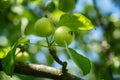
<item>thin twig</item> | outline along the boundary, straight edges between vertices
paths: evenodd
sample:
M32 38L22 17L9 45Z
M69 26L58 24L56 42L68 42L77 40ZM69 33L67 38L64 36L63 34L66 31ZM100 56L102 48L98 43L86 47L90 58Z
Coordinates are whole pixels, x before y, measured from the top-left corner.
M61 65L62 65L62 72L65 73L67 72L66 66L67 68L67 62L64 62L59 59L56 53L56 51L49 42L47 37L46 40L48 44L48 48L50 53L55 60L55 61Z
M66 68L67 66L67 62L62 62L58 57L56 54L56 51L53 49L55 48L49 47L49 51L51 55L52 55L55 60L55 61L61 65L62 65L62 71L64 74L67 70Z

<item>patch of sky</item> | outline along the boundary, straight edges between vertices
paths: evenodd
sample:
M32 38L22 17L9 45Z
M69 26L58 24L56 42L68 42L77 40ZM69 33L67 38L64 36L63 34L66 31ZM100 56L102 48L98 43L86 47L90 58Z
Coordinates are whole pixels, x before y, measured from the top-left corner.
M67 56L66 55L67 53L61 51L59 55L60 60L65 61L67 60Z
M120 8L117 8L115 4L114 5L112 0L98 0L97 3L97 5L102 14L109 14L113 13L116 14L120 19ZM82 13L84 9L85 5L92 5L93 4L93 0L78 0L76 4L75 8L73 12L76 13L77 12L78 13Z
M99 62L100 60L100 58L98 54L92 51L88 51L87 53L87 57L94 62Z
M104 32L102 28L100 27L96 27L96 29L91 30L89 34L88 34L84 37L84 41L89 43L90 42L93 40L99 41L103 40L103 36Z
M78 43L74 40L69 46L69 48L75 48Z
M37 5L35 4L30 4L30 1L28 1L28 7L27 5L28 9L34 10L35 9Z
M97 4L100 9L101 10L103 14L108 14L115 13L120 17L120 11L119 8L118 8L113 4L112 0L101 0L97 1ZM119 15L118 15L118 14L119 14Z
M58 68L62 68L62 66L55 61L54 60L53 65L54 67Z
M38 17L42 17L40 16L44 14L43 13L42 8L41 10L39 6L38 8L38 3L32 2L34 3L30 3L30 1L28 1L28 7L27 5L28 9L33 10Z
M92 4L92 0L78 0L76 4L75 8L73 12L76 12L74 13L78 12L82 12L86 4L87 5L91 5Z
M36 42L41 40L45 40L45 38L39 37L32 35L27 36L27 38L30 39L31 44L32 43L36 43Z
M36 58L39 63L45 64L46 62L46 56L43 52L39 51L36 55Z

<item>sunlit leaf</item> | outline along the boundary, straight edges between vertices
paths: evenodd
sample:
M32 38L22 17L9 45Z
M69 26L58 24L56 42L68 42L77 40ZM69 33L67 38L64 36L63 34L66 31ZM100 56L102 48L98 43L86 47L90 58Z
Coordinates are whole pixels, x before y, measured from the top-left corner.
M72 29L73 30L89 30L94 28L94 27L90 20L81 14L66 14L62 15L59 21L58 25L61 26L63 25L68 27Z
M0 59L5 58L3 57L7 57L6 56L10 50L10 47L4 48L1 47L0 50Z
M11 50L9 51L7 55L2 61L2 67L4 72L9 75L12 76L14 70L15 64L15 53L17 46L18 43L16 42L13 46Z
M84 75L88 74L90 72L91 68L91 61L87 58L79 54L74 50L70 48L67 48L68 53L71 58L80 69L82 70L83 74Z
M30 40L28 38L24 37L23 37L19 39L19 44L26 44L30 43Z

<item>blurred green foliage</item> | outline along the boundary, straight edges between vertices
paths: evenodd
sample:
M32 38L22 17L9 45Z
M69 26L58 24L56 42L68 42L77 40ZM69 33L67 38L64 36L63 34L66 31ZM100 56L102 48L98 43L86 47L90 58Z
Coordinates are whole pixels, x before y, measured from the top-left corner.
M68 68L70 72L84 78L84 79L89 80L102 80L100 79L109 80L119 80L120 78L120 27L120 19L112 14L102 14L101 12L101 16L99 21L98 15L95 8L93 4L89 5L85 5L82 12L81 13L91 20L91 21L96 27L97 28L89 31L76 31L75 34L75 40L72 45L69 46L73 48L77 51L82 53L93 61L93 64L91 72L86 76L85 77L81 75L81 73L78 69L73 63L64 49L60 47L57 48L57 54L64 62L64 60L68 62ZM76 4L78 0L66 0L70 2L69 4L65 3L64 4L60 4L59 1L65 1L63 0L0 0L0 49L6 47L13 45L15 41L19 39L21 37L27 36L32 44L26 45L24 46L26 51L29 53L30 57L28 61L30 63L40 63L56 67L60 67L53 59L46 48L44 47L43 49L43 44L47 46L45 39L30 34L34 33L33 28L35 21L40 18L44 16L51 18L51 14L52 15L52 19L54 19L52 23L57 23L61 14L65 13L63 12L71 13L75 13L74 10ZM12 80L46 80L42 78L37 78L29 76L24 75L16 74L11 78L4 73L5 72L0 72L0 80L7 80L11 79ZM58 11L59 15L53 12L58 10L58 8L63 11L61 11L61 13ZM102 37L96 34L101 30ZM100 21L101 19L101 21L102 25L99 25ZM114 4L114 1L120 1L116 0L112 0ZM68 6L73 5L70 7ZM94 32L97 31L98 29L98 32ZM61 6L61 5L63 5L65 6Z

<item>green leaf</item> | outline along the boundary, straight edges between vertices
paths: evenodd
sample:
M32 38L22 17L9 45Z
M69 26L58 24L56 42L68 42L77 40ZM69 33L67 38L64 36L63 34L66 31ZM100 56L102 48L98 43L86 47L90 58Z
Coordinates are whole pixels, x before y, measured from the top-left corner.
M34 20L29 22L29 23L26 27L24 31L24 34L27 35L35 34L34 27L34 25L36 21L36 19Z
M11 50L9 51L7 55L2 61L2 67L4 72L9 75L12 76L13 70L14 72L15 62L15 54L18 42L16 42L13 46Z
M65 14L63 15L62 15L59 21L58 25L61 26L66 26L72 29L73 30L89 30L94 28L94 27L90 20L81 14Z
M82 70L83 74L84 75L88 74L90 72L91 68L91 61L87 58L79 54L74 50L70 48L67 48L68 53L71 58L80 69Z
M10 51L10 47L0 47L0 59L5 58L9 51Z
M18 43L21 44L26 44L30 43L30 40L28 38L24 37L23 37L19 39Z
M73 10L75 6L76 0L59 0L58 8L63 11L65 12L69 12Z
M54 7L56 7L54 2L53 1L49 2L46 6L45 9L51 12L56 8Z

